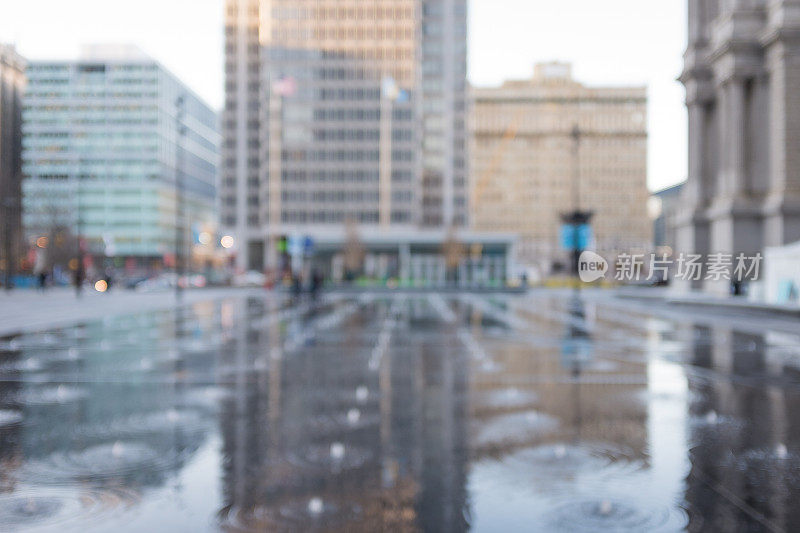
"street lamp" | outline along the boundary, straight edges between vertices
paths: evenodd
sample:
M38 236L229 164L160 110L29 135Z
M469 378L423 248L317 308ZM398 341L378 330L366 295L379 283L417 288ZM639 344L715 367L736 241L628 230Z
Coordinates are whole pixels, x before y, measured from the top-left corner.
M80 298L82 295L83 282L85 277L84 256L83 216L82 199L80 188L80 183L83 170L83 165L79 162L79 170L76 176L75 182L75 186L77 219L76 223L77 243L77 262L75 276L75 283L76 297Z
M580 147L581 131L576 123L571 132L573 156L572 200L573 210L562 214L561 218L563 225L565 247L572 252L571 273L577 277L579 273L579 258L590 240L591 228L590 224L594 213L590 211L581 210L580 184Z
M183 165L182 140L185 134L185 126L183 125L184 105L184 98L181 94L175 101L176 111L175 120L176 134L175 147L176 145L175 162L175 261L176 283L176 298L181 299L183 291L181 284L181 279L184 274L184 238L185 238L183 225L184 221L183 204Z

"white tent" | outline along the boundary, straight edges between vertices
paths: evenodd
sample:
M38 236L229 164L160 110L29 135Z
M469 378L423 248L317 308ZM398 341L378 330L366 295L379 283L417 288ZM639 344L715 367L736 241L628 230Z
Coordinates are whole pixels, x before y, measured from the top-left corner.
M764 264L765 268L764 274L765 296L767 302L781 304L800 304L800 241L792 244L780 247L772 247L765 250Z

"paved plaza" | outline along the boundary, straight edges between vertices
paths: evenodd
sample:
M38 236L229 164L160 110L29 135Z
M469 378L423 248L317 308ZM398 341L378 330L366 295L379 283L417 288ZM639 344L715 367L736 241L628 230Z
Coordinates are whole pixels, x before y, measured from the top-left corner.
M77 307L72 293L11 295L18 314L2 306L5 319L37 315L54 323L0 339L0 524L20 531L510 531L726 531L733 523L748 531L792 531L800 526L796 502L800 494L800 340L795 318L751 314L735 309L718 313L639 300L620 299L601 291L534 291L527 295L328 293L316 300L260 291L189 291L177 307L172 294L87 295Z

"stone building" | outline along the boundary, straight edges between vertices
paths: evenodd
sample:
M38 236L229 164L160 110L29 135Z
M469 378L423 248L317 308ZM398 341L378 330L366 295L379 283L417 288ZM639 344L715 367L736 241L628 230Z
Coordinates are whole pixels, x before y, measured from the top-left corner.
M538 64L532 79L506 82L497 88L474 88L472 94L471 146L472 222L475 230L519 233L518 262L546 275L567 265L568 259L560 238L561 214L578 209L593 211L594 249L612 258L616 253L649 250L652 244L652 227L647 214L648 191L646 184L647 172L646 87L587 87L572 78L570 65L561 63Z
M689 39L681 81L686 86L689 121L689 168L683 203L685 207L677 222L678 252L707 254L754 254L769 246L776 246L800 240L800 0L689 0ZM727 280L695 283L712 292L728 292Z
M22 57L17 54L13 46L0 44L0 244L0 269L3 273L3 277L0 281L4 285L8 285L17 266L21 242L21 171L22 99L26 81L25 76L25 63Z

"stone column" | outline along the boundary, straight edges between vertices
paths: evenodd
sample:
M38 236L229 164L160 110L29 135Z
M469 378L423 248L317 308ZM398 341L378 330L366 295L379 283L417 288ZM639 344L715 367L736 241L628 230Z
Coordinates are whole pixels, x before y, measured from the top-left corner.
M684 198L693 205L702 204L707 194L708 189L704 173L706 152L706 139L707 135L705 130L706 120L706 109L702 102L695 101L688 104L688 123L689 127L688 136L688 176Z
M718 120L716 124L718 130L717 133L719 141L719 162L715 179L714 187L712 189L712 198L717 198L722 196L726 196L728 189L730 166L730 158L729 154L730 140L730 125L731 121L727 83L723 82L717 87L716 92L717 96ZM711 132L703 132L707 135Z
M800 5L797 5L794 18L788 17L789 13L785 11L789 2L770 6L774 10L773 17L777 25L791 27L791 32L779 27L775 27L765 47L766 68L769 73L769 152L769 189L764 207L765 223L765 245L770 246L780 246L800 240L800 152L797 148L797 134L800 130L800 62Z
M709 226L706 211L709 196L717 187L714 159L718 154L712 153L715 148L709 141L717 122L709 121L708 99L704 92L710 92L709 88L695 80L687 82L687 104L689 124L688 147L688 155L689 161L687 183L682 196L682 207L674 216L674 223L676 254L707 254L709 250ZM700 283L675 279L674 286L679 292L699 288Z
M752 151L752 139L757 135L764 135L747 119L748 97L746 89L747 79L752 73L720 71L724 78L719 87L720 106L721 166L719 175L720 185L708 211L710 223L710 252L730 254L734 256L739 253L754 254L763 248L763 229L760 207L751 196L748 181L748 159ZM703 286L706 291L726 295L730 289L730 281L725 279L715 280L705 280Z
M746 110L744 80L734 76L727 83L727 109L729 116L727 130L729 143L726 152L728 157L727 164L725 191L730 195L736 197L746 192L747 156L746 136L745 131L747 127L746 118Z

